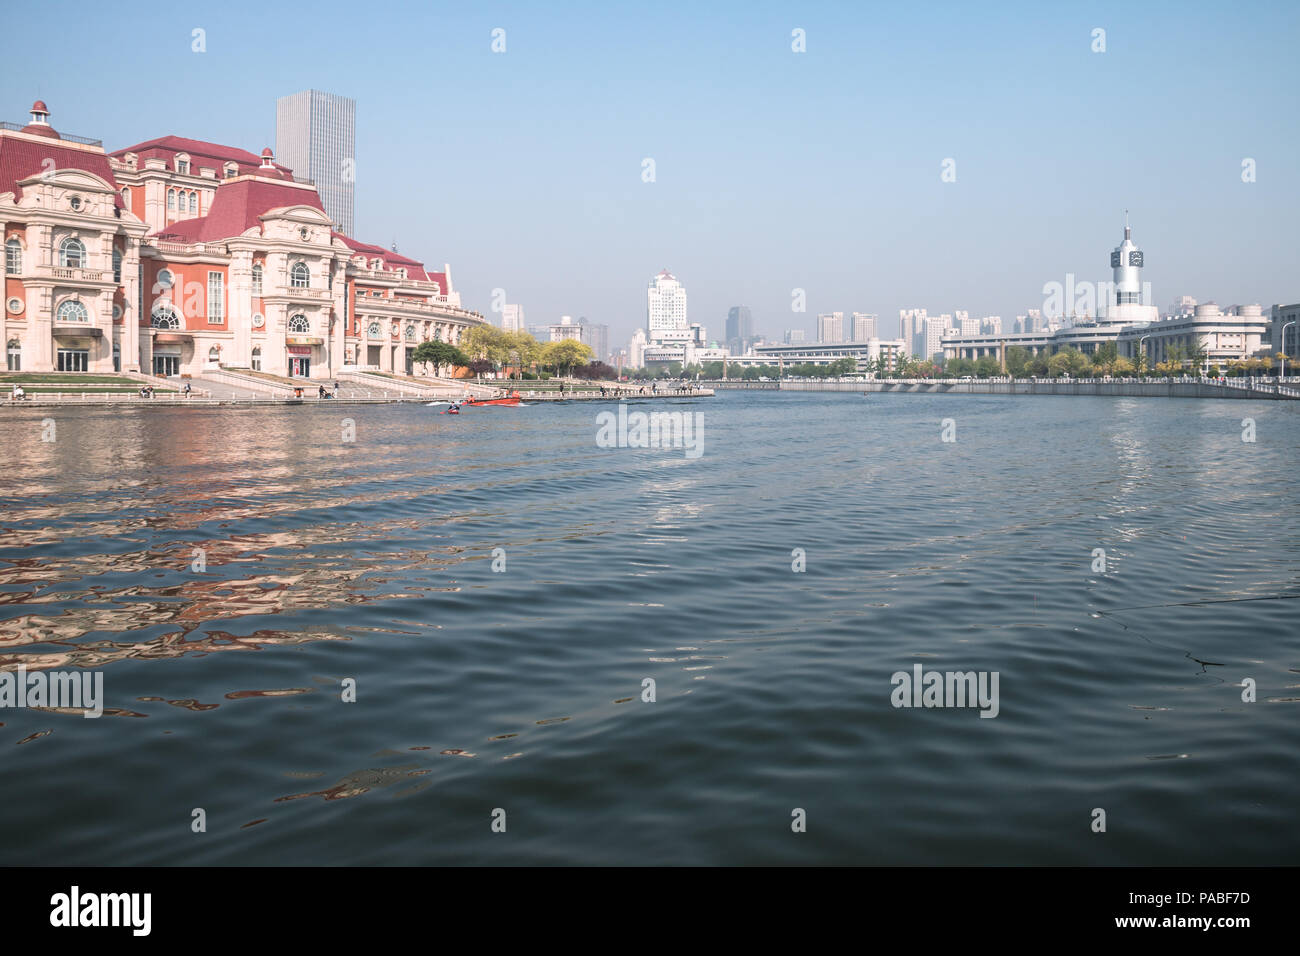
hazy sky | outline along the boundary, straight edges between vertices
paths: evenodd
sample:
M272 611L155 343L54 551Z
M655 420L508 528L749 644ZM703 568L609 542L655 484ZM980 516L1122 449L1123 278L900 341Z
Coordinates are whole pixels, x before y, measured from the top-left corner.
M874 311L892 336L900 307L1012 316L1043 304L1043 284L1067 276L1104 282L1127 207L1158 306L1183 293L1222 304L1300 301L1299 3L715 3L342 3L195 5L7 3L0 118L23 122L32 98L44 98L60 131L102 138L109 150L170 133L254 150L274 144L275 97L311 87L357 99L357 236L451 268L466 305L486 312L498 286L537 325L567 314L609 324L614 348L645 320L645 283L665 266L688 288L689 316L720 338L728 306L748 304L762 333L814 327L817 311ZM794 288L807 290L807 313L791 312ZM191 52L193 28L206 30L206 53ZM505 29L506 53L491 52L493 28ZM1242 183L1244 158L1257 162L1257 182ZM791 52L794 29L806 31L806 53ZM656 182L641 181L644 158L655 160ZM1105 53L1092 52L1094 28L1105 29ZM947 158L955 160L956 182L940 181Z

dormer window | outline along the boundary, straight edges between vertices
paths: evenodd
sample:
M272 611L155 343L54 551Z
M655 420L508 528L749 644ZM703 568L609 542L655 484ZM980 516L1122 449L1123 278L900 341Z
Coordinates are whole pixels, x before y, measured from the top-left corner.
M238 167L236 163L231 162L225 164L224 173L225 178L232 178L238 174Z
M175 160L176 168L176 173L184 175L188 175L190 171L190 161L188 155L177 155Z

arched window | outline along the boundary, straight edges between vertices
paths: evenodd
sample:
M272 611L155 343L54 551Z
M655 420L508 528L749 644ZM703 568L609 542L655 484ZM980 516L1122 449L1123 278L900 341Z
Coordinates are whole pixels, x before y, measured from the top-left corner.
M214 346L209 349L208 356L208 361L211 363L219 362L220 356L220 349L216 346Z
M115 283L121 284L122 255L118 249L114 248L112 255L113 277Z
M68 238L61 243L59 256L60 260L60 266L66 268L84 268L86 257L85 245L80 240L73 238Z
M373 320L368 327L368 336L371 338L377 338L381 337L381 327L379 322Z
M87 310L78 300L67 300L59 305L56 314L56 322L83 323L89 323L89 316Z
M433 340L438 342L442 341L442 330L440 326L436 326L434 330Z
M6 274L16 275L22 272L22 243L16 238L10 238L5 245L5 270Z
M304 315L298 314L290 318L288 325L288 330L292 333L304 334L310 332L310 326L307 319Z
M8 340L7 347L7 367L9 371L21 371L21 344L17 339Z
M179 318L169 306L161 305L153 311L150 322L152 329L175 330L180 328Z
M252 268L252 296L262 296L263 270L261 265L255 264Z
M262 371L262 352L260 347L254 347L251 354L251 369L255 371Z
M198 199L196 191L189 194L189 207L188 211L191 213L197 213L198 209Z
M405 337L407 341L416 341L416 327L412 324L408 324L405 329Z
M167 209L170 211L174 211L176 207L176 190L172 189L167 189Z
M310 279L310 273L306 264L302 262L295 262L291 269L291 286L295 288L308 288Z

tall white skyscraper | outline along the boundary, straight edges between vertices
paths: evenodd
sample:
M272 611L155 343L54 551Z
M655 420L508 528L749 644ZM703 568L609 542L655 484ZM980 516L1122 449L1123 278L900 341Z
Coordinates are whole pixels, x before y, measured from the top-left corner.
M978 318L974 319L970 318L968 312L956 312L956 319L960 331L963 336L970 335L979 335L981 323Z
M1002 334L1002 320L1000 316L985 316L980 321L980 333L988 335L998 335Z
M645 352L648 342L645 330L637 329L631 339L627 351L627 365L631 368L642 368L645 364Z
M845 341L844 312L823 313L818 315L818 343L837 343Z
M514 304L503 304L501 314L501 326L504 331L511 332L524 331L524 311L520 305Z
M910 355L917 355L922 354L924 347L923 339L924 324L927 317L927 309L914 309L900 310L900 337L904 343L903 349Z
M314 90L308 90L277 99L276 157L278 161L292 168L295 176L313 179L325 210L342 233L352 236L354 228L355 138L355 101L350 98Z
M919 337L921 347L916 354L922 359L931 359L943 352L942 341L943 332L951 327L952 318L947 313L938 317L926 317L924 321L922 333Z
M865 342L878 337L877 324L877 314L854 312L851 315L851 337L853 342Z
M684 346L692 335L687 322L687 305L686 292L677 279L665 269L650 281L647 294L647 324L648 342L655 345Z

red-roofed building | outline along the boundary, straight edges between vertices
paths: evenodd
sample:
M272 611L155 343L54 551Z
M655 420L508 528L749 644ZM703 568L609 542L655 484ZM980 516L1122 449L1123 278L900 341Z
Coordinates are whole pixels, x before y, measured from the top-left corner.
M138 250L148 227L122 210L121 199L109 160L98 140L61 135L49 125L49 113L43 101L35 102L28 125L4 124L0 129L0 219L5 245L4 306L0 311L8 368L18 370L113 371L116 354L138 355L138 336L121 335L129 297L137 293Z
M463 330L484 318L462 309L448 267L430 273L420 261L340 234L326 214L316 188L276 162L269 147L260 156L235 148L170 135L106 155L98 142L61 136L48 125L48 110L38 100L28 125L5 124L0 131L0 213L6 236L6 306L4 320L11 367L32 370L142 371L158 375L197 374L222 366L325 379L351 366L411 374L413 348L424 340L458 341Z

